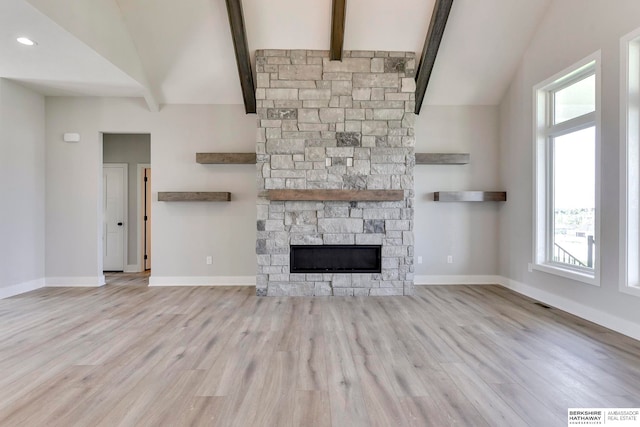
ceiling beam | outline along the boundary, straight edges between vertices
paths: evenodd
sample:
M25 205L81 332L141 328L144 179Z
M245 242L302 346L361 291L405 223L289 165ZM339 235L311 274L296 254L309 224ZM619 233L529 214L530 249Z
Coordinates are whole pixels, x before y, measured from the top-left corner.
M346 13L346 4L347 0L333 0L331 33L330 54L330 60L342 60L343 45L344 41L344 36Z
M157 99L153 94L150 88L148 86L144 88L143 92L143 96L150 112L159 112L160 110L160 106L158 102L157 103Z
M226 0L227 9L238 69L243 96L246 114L256 113L256 105L255 88L247 39L243 15L241 0Z
M422 56L417 70L416 81L416 100L415 113L419 115L433 68L449 15L454 0L436 0L430 24L423 49Z

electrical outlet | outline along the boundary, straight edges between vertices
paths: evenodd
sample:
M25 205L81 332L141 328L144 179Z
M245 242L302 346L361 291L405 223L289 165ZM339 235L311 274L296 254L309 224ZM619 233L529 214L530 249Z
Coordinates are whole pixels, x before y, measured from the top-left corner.
M330 167L332 165L332 161L331 158L327 158L326 157L325 162L326 167Z
M347 160L347 165L348 167L352 167L353 165L353 159L352 157L348 157Z
M528 272L532 272L533 269L532 264L533 263L528 263Z
M212 263L212 256L207 256L206 259L206 263L207 265L211 265Z
M423 263L423 259L422 256L418 256L417 259L418 264L422 264Z
M448 264L452 264L453 262L453 257L452 255L448 255L447 258L447 262Z

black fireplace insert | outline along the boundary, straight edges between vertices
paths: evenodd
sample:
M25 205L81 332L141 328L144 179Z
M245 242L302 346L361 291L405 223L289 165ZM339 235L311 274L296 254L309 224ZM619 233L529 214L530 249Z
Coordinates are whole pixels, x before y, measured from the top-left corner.
M290 258L290 273L381 273L381 245L291 245Z

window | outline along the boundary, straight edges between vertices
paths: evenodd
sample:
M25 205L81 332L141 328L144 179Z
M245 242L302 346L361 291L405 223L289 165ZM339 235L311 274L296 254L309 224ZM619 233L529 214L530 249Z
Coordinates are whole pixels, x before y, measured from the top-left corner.
M640 28L621 39L621 136L622 140L621 149L621 181L622 195L621 200L620 243L620 291L630 294L640 296Z
M535 237L534 268L598 286L599 198L599 76L598 70L599 53L565 71L541 83L534 88L535 109L536 175Z

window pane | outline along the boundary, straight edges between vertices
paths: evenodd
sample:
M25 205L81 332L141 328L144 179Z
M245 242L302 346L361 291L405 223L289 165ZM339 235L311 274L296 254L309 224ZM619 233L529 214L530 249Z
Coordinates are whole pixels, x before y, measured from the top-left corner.
M595 257L595 246L593 242L595 231L595 126L555 138L552 140L554 161L553 168L553 251L553 260L562 263L592 268Z
M590 76L554 93L554 124L560 123L579 116L595 111L595 75Z

